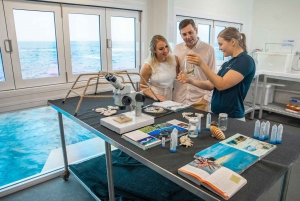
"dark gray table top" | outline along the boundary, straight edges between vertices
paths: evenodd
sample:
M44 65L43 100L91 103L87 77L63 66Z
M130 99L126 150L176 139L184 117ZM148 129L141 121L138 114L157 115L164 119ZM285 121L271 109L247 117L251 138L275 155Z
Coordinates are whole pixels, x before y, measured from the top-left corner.
M76 117L73 116L80 97L68 98L63 105L62 99L56 100L49 100L49 104L58 111L67 116L91 131L106 141L120 149L169 179L198 195L203 195L202 192L198 193L198 189L208 194L203 196L204 199L210 199L210 195L220 200L222 199L203 187L198 186L180 176L177 172L177 169L192 161L194 154L218 142L216 139L211 137L210 131L205 131L205 118L202 118L202 132L197 138L193 138L194 146L187 148L180 146L175 153L170 153L168 148L163 149L159 146L145 151L126 141L118 134L100 125L100 118L104 117L91 109L113 105L113 98L84 98L80 108ZM299 129L285 124L283 134L283 143L278 145L276 149L242 173L242 176L247 179L247 184L238 192L229 200L256 200L274 184L277 182L298 157L300 153L300 140ZM224 132L227 138L237 133L252 137L253 134L255 121L247 120L247 122L243 122L233 119L228 119L228 129ZM188 121L182 117L182 111L160 117L155 119L155 124L165 122L172 119L176 119L186 122ZM183 112L199 112L199 110L189 108ZM218 115L212 114L212 120L217 120ZM144 105L150 104L152 101L147 99ZM202 112L205 116L207 112ZM270 122L272 126L275 122ZM105 94L111 94L110 91ZM129 111L128 107L125 111Z

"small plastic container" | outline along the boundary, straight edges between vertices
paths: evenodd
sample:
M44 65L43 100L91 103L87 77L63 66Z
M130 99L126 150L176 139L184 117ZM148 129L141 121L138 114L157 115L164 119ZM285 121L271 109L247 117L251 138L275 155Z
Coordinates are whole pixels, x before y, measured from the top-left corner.
M228 115L225 113L221 113L219 114L218 123L219 129L222 131L226 131L227 129Z
M209 112L206 117L206 125L205 130L209 130L208 131L210 130L211 122L211 115Z
M198 122L197 118L190 118L189 120L188 131L188 135L190 138L194 138L198 136L198 132L197 123Z
M291 106L300 107L300 97L291 97L289 100L289 105Z

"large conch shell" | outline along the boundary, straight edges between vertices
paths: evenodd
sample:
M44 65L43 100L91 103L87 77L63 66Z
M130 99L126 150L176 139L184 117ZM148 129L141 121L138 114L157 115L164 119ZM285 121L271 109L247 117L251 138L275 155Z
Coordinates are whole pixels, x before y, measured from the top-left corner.
M219 140L223 140L225 139L225 135L224 134L218 127L218 126L217 122L213 121L211 123L210 130L212 134L212 138L213 137Z

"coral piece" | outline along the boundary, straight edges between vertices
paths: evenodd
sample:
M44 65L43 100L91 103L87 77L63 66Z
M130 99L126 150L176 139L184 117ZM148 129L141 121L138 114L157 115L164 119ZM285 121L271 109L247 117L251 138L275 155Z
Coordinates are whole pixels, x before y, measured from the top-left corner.
M107 106L109 110L118 110L120 108L117 106Z
M217 126L218 126L217 122L213 121L211 123L210 130L212 134L212 138L213 137L219 140L223 140L225 139L225 135L224 134Z
M180 145L185 145L186 147L186 148L194 145L193 144L193 143L190 138L186 135L187 136L184 136L180 137L179 141L180 139Z
M144 109L145 112L152 113L165 113L166 111L164 108L160 107L148 107Z
M196 117L193 117L189 116L194 114L191 112L183 112L182 114L183 118L187 119L188 120L191 118L197 118L198 115L201 117L205 116L201 113L195 113Z

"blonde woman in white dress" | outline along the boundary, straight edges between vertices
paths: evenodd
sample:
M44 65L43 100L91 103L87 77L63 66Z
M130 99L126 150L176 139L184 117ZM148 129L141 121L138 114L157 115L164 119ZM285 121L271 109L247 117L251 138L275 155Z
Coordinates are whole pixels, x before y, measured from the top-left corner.
M141 75L150 86L153 92L155 93L156 97L154 95L150 90L145 90L144 93L147 97L149 97L155 100L161 101L172 100L173 81L175 80L178 72L176 72L177 66L179 66L179 62L177 57L172 54L171 50L167 41L162 35L156 35L152 37L150 42L149 49L150 53L144 65L141 70ZM141 90L147 89L145 87L146 84L143 79L140 78Z

